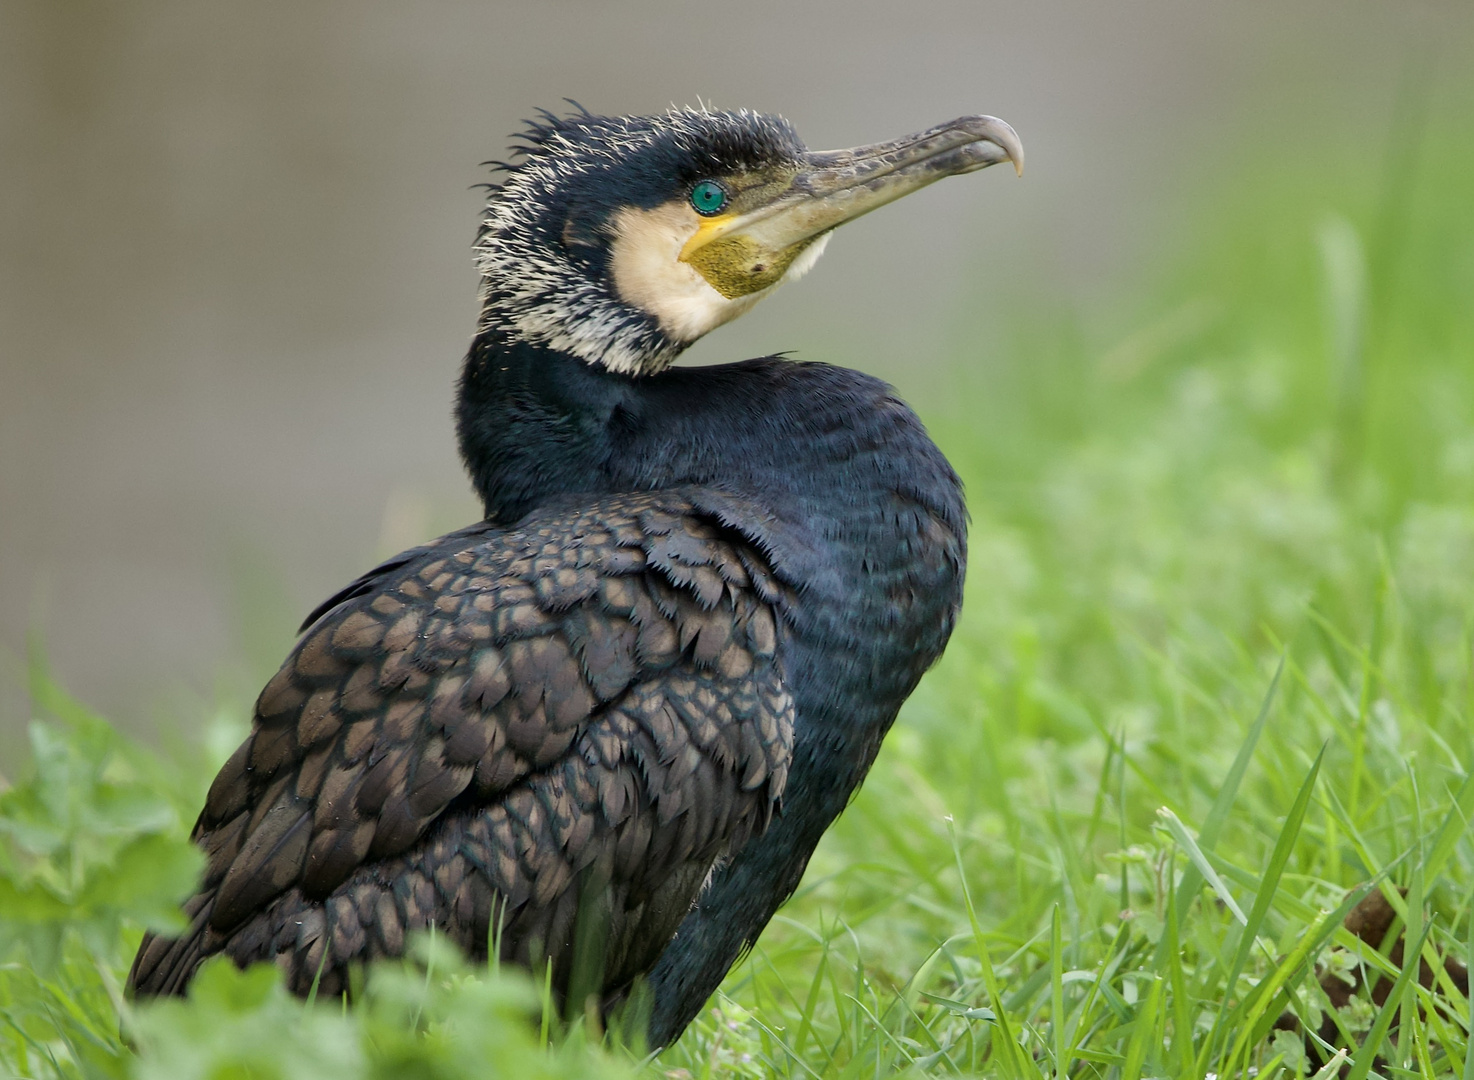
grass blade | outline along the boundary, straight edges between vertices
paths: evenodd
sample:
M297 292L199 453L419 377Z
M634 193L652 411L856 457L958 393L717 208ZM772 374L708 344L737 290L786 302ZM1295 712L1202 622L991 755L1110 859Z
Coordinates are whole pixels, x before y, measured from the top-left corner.
M1024 1065L1028 1064L1030 1074L1037 1075L1032 1063L1023 1057L1008 1019L1002 994L991 960L987 944L971 896L966 873L955 831L955 823L949 819L952 846L960 879L962 896L973 935L975 950L980 962L985 985L995 1017L995 1029L992 1041L995 1053L1001 1059L1008 1076L1021 1077L1026 1075Z
M1424 862L1425 880L1430 882L1437 877L1455 850L1460 840L1467 836L1474 823L1474 770L1471 770L1465 777L1442 824L1439 829Z
M1307 811L1326 750L1323 744L1304 780L1277 839L1240 938L1240 942L1225 984L1226 995L1232 996L1272 904L1281 878L1292 853ZM1244 1009L1245 1001L1230 1012L1220 1011L1220 1019L1208 1041L1209 1049L1214 1045L1219 1028ZM1230 1070L1237 1053L1230 1055L1225 1073Z
M1174 839L1187 855L1200 874L1241 924L1247 924L1247 917L1225 884L1210 864L1201 848L1177 816L1168 808L1162 807L1156 812L1164 821Z
M1154 979L1146 996L1138 1007L1122 1070L1122 1080L1140 1080L1148 1051L1154 1045L1161 1046L1160 1029L1165 1018L1162 1012L1163 981Z
M1053 909L1051 924L1051 1027L1053 1040L1055 1080L1067 1080L1069 1060L1066 1050L1063 978L1062 934L1060 905L1056 903Z
M1465 1019L1468 1036L1464 1050L1465 1055L1463 1073L1463 1080L1474 1080L1474 986L1471 986L1466 999L1467 1013ZM1465 907L1467 923L1466 927L1465 960L1467 970L1474 971L1474 890L1471 890Z
M1203 851L1213 850L1231 811L1239 789L1266 725L1286 664L1286 654L1282 652L1255 719L1245 737L1204 821L1198 837ZM1177 889L1176 901L1179 918L1184 918L1204 879L1211 880L1211 876L1202 874L1202 867L1195 863L1185 871ZM1163 959L1159 952L1156 963L1160 967Z

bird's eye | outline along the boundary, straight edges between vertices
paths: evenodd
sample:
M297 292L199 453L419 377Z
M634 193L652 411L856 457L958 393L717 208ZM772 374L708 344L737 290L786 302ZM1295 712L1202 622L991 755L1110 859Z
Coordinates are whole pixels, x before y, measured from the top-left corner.
M691 190L690 201L693 208L702 215L710 215L720 212L727 204L730 198L727 191L718 181L704 180L695 184Z

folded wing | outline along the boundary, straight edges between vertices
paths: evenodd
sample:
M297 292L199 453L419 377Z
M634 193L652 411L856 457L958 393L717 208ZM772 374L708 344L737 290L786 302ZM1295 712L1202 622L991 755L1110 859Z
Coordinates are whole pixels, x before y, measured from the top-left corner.
M185 906L192 924L181 938L146 937L129 979L139 993L180 993L202 960L221 951L241 963L274 958L296 990L338 991L352 962L402 951L405 932L433 924L478 956L496 935L504 957L533 964L551 959L559 986L568 980L580 921L598 920L603 993L616 992L658 957L715 864L766 824L783 792L792 744L793 704L782 678L779 644L785 590L755 545L676 492L605 497L576 508L542 510L516 525L465 530L396 559L356 582L309 629L258 701L252 734L216 777L193 835L209 856L203 887Z

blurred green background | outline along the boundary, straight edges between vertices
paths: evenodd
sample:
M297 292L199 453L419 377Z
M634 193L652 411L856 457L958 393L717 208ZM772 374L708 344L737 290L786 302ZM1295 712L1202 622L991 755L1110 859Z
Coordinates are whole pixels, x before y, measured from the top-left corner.
M247 696L282 655L299 615L378 556L474 518L448 421L452 382L473 325L476 283L467 252L479 211L480 160L500 156L519 119L568 95L597 111L630 112L701 100L786 113L813 147L842 146L896 135L969 111L995 112L1019 128L1030 158L1023 182L998 172L942 185L843 231L818 272L691 351L693 364L779 351L861 367L890 379L933 420L961 400L981 425L1017 422L1012 393L1055 394L1089 412L1075 367L1099 364L1130 377L1175 341L1196 344L1237 317L1179 280L1139 303L1163 258L1205 240L1197 226L1254 176L1259 196L1299 184L1284 221L1285 258L1313 258L1323 217L1383 204L1392 217L1417 166L1417 125L1469 116L1460 73L1474 67L1474 10L1467 2L1386 4L1125 2L955 3L437 3L0 0L0 655L0 745L11 750L25 706L18 666L27 632L41 632L58 675L75 692L136 732L195 716L220 686ZM1018 344L1068 323L1080 339L1050 362ZM1062 370L1030 391L1017 373L1051 362ZM1027 483L1010 461L989 473L989 482ZM986 486L973 489L974 513L986 514ZM1257 251L1235 273L1252 280Z

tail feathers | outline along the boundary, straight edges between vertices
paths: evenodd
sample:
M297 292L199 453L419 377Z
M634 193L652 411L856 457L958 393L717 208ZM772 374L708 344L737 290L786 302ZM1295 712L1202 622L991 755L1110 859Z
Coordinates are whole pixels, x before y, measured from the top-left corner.
M145 935L128 976L127 987L136 996L183 995L192 976L204 959L209 920L213 905L213 895L202 892L186 903L183 909L191 921L185 932L175 939L150 932Z
M331 926L321 904L304 899L295 888L224 935L209 925L217 901L214 892L199 893L183 906L190 925L178 938L149 933L145 935L128 976L127 989L136 997L183 995L201 964L214 955L225 954L241 967L261 961L273 961L284 970L289 988L305 996L317 981L320 995L336 995L347 988L346 965L351 961L367 958L362 940L334 949L328 948Z

